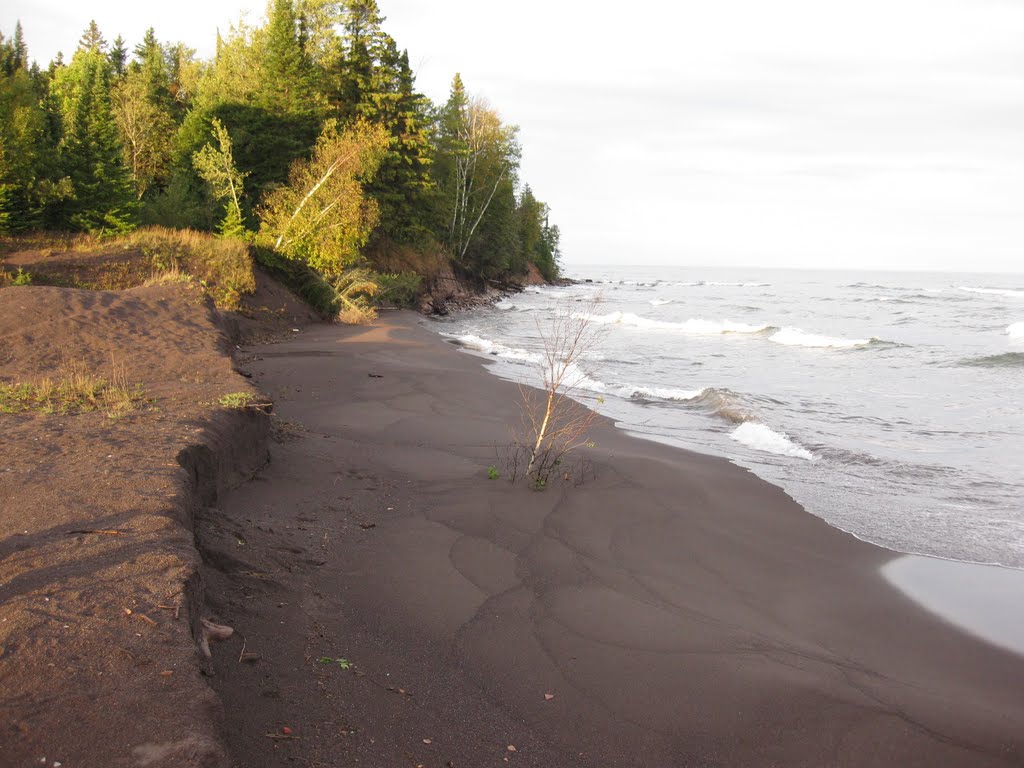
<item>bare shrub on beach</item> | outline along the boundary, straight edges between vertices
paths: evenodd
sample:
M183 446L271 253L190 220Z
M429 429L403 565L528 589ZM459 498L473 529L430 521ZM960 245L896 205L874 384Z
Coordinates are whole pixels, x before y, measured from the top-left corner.
M564 480L575 479L578 485L590 466L588 461L574 473L564 471L564 461L570 452L589 443L588 432L598 414L575 399L585 379L580 363L585 355L598 342L599 334L592 322L596 299L580 308L567 305L557 308L547 329L537 322L542 347L539 365L543 388L539 389L520 385L522 420L507 462L512 482L521 474L529 477L537 488L543 488L556 473L564 472Z

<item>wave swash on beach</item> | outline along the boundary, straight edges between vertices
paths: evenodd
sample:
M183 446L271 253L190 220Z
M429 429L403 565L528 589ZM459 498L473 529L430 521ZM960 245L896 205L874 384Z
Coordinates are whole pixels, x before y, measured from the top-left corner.
M1024 355L1023 289L1014 277L908 273L853 274L814 272L661 268L640 269L597 267L579 270L577 277L594 280L560 288L542 288L512 297L498 305L441 321L436 328L495 359L494 372L508 378L532 382L544 321L557 311L577 312L596 300L590 323L599 328L599 348L578 380L580 397L632 432L732 459L782 487L811 512L864 539L901 551L1024 568L1024 414L1018 406Z

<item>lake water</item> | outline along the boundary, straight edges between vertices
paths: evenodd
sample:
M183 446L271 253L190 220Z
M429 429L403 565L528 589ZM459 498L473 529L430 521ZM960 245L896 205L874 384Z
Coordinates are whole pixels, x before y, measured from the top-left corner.
M537 354L555 312L592 311L591 324L602 332L586 356L576 379L578 397L632 432L697 451L724 456L781 486L811 513L859 537L899 551L1024 569L1024 275L994 275L601 266L568 270L571 277L594 281L565 287L531 288L494 306L439 319L430 325L467 349L492 359L495 374L518 381L539 382Z

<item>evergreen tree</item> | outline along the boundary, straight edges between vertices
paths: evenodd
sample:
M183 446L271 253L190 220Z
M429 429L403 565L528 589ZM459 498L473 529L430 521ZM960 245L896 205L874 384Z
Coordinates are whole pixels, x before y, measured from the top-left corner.
M101 52L105 50L107 45L106 41L103 37L95 20L91 20L89 25L80 39L78 49L88 51L96 50Z
M298 32L298 25L292 0L275 0L266 33L264 61L265 75L264 104L280 113L309 113L317 110L319 101L310 78L310 68Z
M433 151L428 134L428 100L415 90L414 76L409 66L407 52L398 53L394 41L387 37L384 48L384 57L377 69L376 90L372 97L373 110L366 110L366 117L384 126L390 134L389 145L378 172L368 191L381 206L380 233L398 242L413 243L422 241L432 229L432 195L434 186L430 171Z
M43 224L46 207L69 194L69 185L61 183L55 161L55 145L48 115L42 105L41 91L46 89L37 68L34 74L21 66L8 71L4 65L0 70L0 191L0 217L3 221L0 231L15 232L38 227ZM17 38L7 42L0 34L0 61L14 63L18 49Z
M510 175L505 175L500 180L485 214L482 218L459 263L462 268L471 275L482 280L492 280L510 273L520 272L516 265L521 253L515 201L514 182Z
M73 188L74 197L63 204L59 223L72 228L89 231L121 231L131 228L135 222L137 206L129 172L124 162L123 152L111 103L111 65L103 50L104 42L93 21L70 65L55 72L54 87L60 110L63 134L59 147L60 160Z
M24 39L23 28L19 19L16 23L13 44L13 69L28 69L29 63L27 46Z
M513 268L514 273L525 271L527 264L534 264L545 279L550 281L558 278L559 234L557 226L549 226L549 207L535 197L529 185L523 187L516 213L519 227L520 254Z
M333 104L342 121L349 121L359 117L375 122L375 113L379 106L378 98L383 79L377 72L387 38L382 29L383 18L375 0L348 0L344 4L344 10L342 27L343 33L340 43L342 54L336 65L335 75L336 81L333 90Z
M119 79L124 76L127 66L127 49L126 44L122 36L118 35L108 55L115 78Z

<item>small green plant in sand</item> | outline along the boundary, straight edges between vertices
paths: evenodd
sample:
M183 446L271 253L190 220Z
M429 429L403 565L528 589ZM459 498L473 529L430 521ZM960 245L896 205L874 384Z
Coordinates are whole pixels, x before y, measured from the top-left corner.
M219 398L217 402L221 407L232 409L239 409L264 407L268 404L263 402L258 396L250 392L234 392L223 395Z
M67 363L58 379L45 378L34 382L0 383L0 413L14 413L32 411L47 414L66 414L93 411L99 411L111 418L118 418L137 408L143 400L142 387L129 385L123 366L114 366L110 380L90 373L82 363Z
M11 284L15 286L24 286L32 284L32 275L28 272L24 271L20 266L15 274L11 279Z
M317 659L318 663L328 665L335 665L342 670L351 670L355 665L345 658L334 658L325 656Z
M499 478L500 474L496 466L492 465L487 468L487 475L489 480L495 480Z

